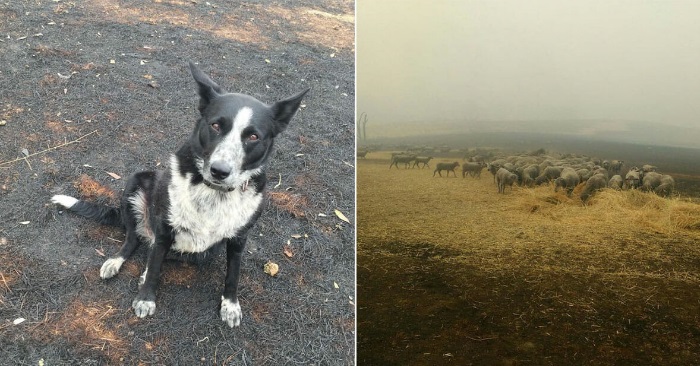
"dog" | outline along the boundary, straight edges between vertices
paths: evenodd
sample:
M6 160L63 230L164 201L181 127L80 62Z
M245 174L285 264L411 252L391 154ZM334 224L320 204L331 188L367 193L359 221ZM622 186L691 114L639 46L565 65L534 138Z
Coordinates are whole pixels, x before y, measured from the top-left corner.
M100 278L111 279L141 243L148 245L148 261L140 278L138 293L131 305L138 318L154 315L156 306L156 291L163 262L169 252L184 254L206 254L226 246L227 271L220 309L220 318L232 328L240 325L242 314L237 295L241 258L249 231L261 214L264 188L266 184L265 165L271 153L275 137L287 127L309 89L268 106L250 95L225 92L208 76L190 62L190 70L198 86L200 116L191 136L170 158L169 170L137 172L128 179L118 208L100 205L64 195L54 195L51 200L69 211L105 224L123 227L126 232L125 241L117 254L105 261L100 270Z

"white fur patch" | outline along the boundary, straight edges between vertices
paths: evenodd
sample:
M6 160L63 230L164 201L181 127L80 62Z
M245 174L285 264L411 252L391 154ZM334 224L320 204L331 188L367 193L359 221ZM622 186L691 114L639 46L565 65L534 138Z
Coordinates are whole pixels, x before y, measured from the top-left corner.
M54 195L51 199L51 200L54 204L58 204L64 207L69 209L70 208L78 202L79 200L73 197L65 195Z
M139 287L145 283L145 280L147 275L148 269L146 269L142 274L139 279Z
M107 279L112 277L118 273L122 265L125 261L125 259L121 257L114 257L106 260L103 264L100 271L100 277L103 279Z
M242 190L238 189L228 192L224 192L212 189L203 184L190 185L192 174L188 173L184 178L180 173L177 159L173 156L171 160L171 169L172 179L168 188L171 207L168 218L170 224L176 232L175 242L171 249L176 251L193 253L205 251L223 239L234 237L242 227L248 223L262 202L263 196L253 189Z
M222 321L226 322L231 328L239 326L242 317L242 313L240 305L238 301L233 302L227 299L222 296L222 298L220 314Z
M137 317L142 318L149 316L154 314L156 306L154 301L134 300L132 303L132 307L134 310Z
M199 160L195 163L206 181L215 182L210 170L211 164L218 161L223 162L232 169L230 175L221 182L222 185L228 187L240 187L253 176L258 174L262 171L262 167L252 170L242 170L243 161L245 157L245 152L242 139L243 130L250 125L253 115L253 109L246 107L242 107L235 117L233 123L232 128L226 135L222 141L218 143L207 162Z
M134 214L137 222L136 225L136 233L148 243L152 246L155 242L155 236L150 227L148 209L148 204L143 190L140 189L129 198L129 201L132 205L132 211Z

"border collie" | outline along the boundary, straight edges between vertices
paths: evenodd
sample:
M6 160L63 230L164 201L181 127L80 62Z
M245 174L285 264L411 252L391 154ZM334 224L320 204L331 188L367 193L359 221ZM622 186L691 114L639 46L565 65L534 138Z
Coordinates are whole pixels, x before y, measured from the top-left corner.
M169 171L145 171L136 173L128 179L119 208L103 206L62 195L53 196L51 201L79 215L93 219L101 223L123 227L126 232L125 241L117 255L106 260L100 270L100 278L107 279L116 275L123 264L142 242L149 246L147 265L140 278L138 294L131 304L137 317L142 318L154 314L157 287L163 261L169 251L184 254L208 253L225 244L227 257L227 271L220 309L220 318L231 327L239 326L242 314L237 295L241 257L249 230L261 214L266 177L264 167L272 149L274 138L285 129L296 112L308 89L269 106L251 96L225 92L209 77L190 62L191 72L198 85L200 117L191 136L171 158Z

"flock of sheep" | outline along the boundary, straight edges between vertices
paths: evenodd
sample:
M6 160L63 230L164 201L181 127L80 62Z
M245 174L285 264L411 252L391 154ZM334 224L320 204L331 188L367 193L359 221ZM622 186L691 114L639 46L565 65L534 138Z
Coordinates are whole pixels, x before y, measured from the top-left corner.
M468 175L479 179L484 168L492 174L499 193L505 193L505 188L516 183L522 186L531 187L537 185L553 183L555 192L561 189L566 190L567 195L571 196L574 188L581 184L586 184L579 196L584 203L597 191L604 188L620 189L639 189L652 192L667 197L673 192L675 185L674 179L670 175L660 174L655 166L645 164L641 167L630 167L622 177L623 160L602 160L585 156L567 154L559 158L543 155L514 155L495 159L486 164L481 156L469 157L467 162L461 164L463 179ZM406 168L427 168L432 157L423 157L408 153L392 153L390 169L402 165ZM438 162L432 174L441 176L444 170L449 178L451 172L456 177L456 169L460 166L459 162Z

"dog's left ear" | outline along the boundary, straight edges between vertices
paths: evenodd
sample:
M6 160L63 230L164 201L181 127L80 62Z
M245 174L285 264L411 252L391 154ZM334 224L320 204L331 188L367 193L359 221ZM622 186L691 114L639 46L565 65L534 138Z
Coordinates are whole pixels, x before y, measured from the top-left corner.
M273 117L276 122L275 129L273 135L273 137L284 130L287 126L299 107L303 98L310 89L306 89L298 94L277 102L270 107L273 114Z
M200 101L198 109L202 112L214 98L223 93L223 91L219 85L211 79L211 78L196 67L191 61L189 64L192 75L198 85L198 90L200 97Z

